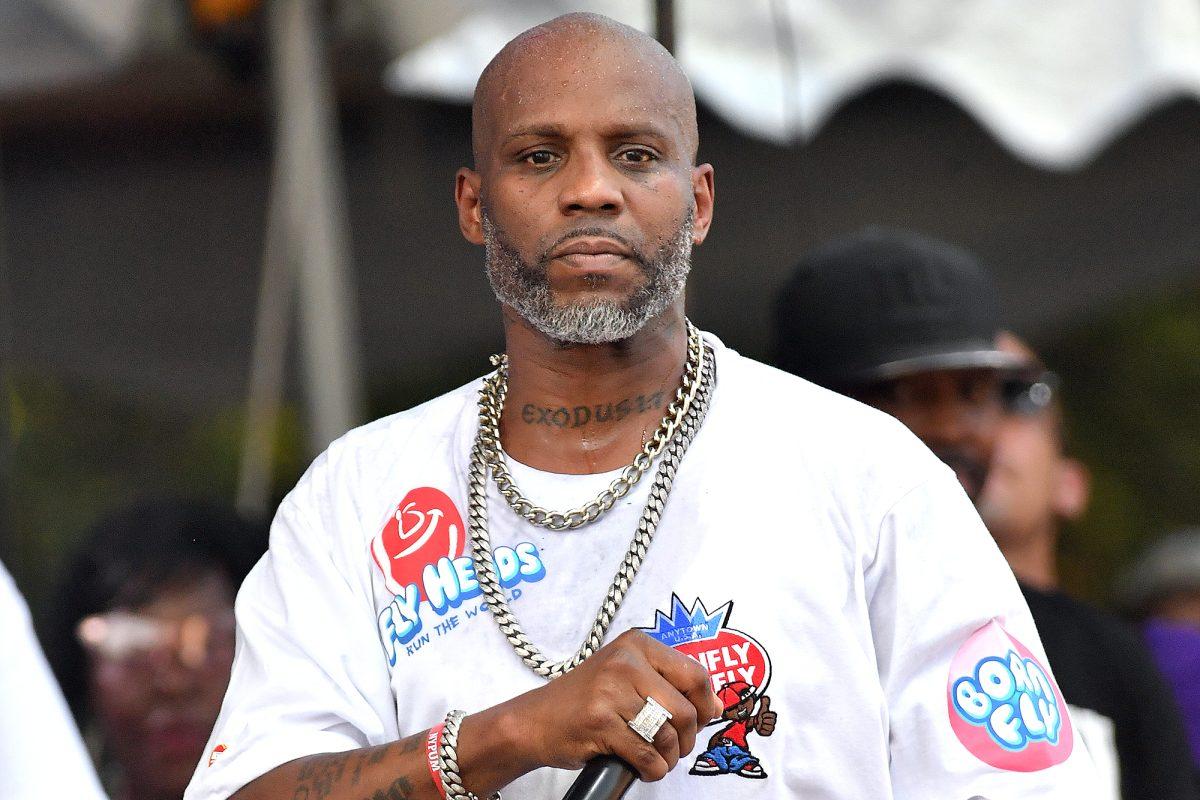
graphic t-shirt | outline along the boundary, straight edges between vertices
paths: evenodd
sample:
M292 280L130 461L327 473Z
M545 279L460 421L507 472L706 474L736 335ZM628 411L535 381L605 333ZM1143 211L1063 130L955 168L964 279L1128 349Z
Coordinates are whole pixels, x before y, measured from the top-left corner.
M745 798L987 800L1093 797L1093 776L1013 577L952 474L895 419L736 354L706 335L716 354L717 383L708 415L675 477L654 541L606 637L634 627L699 662L715 687L751 703L750 718L772 717L774 724L746 730L745 754L698 763L710 738L733 719L713 720L697 738L697 747L661 782L636 787L638 798ZM269 553L248 577L237 599L239 643L226 702L186 799L221 798L283 762L302 756L385 743L435 726L450 708L478 711L545 683L517 658L480 595L466 535L468 457L476 430L478 381L428 403L350 432L320 456L277 511ZM494 564L513 610L531 639L552 659L568 657L582 642L637 526L653 476L650 472L598 522L563 534L532 526L517 516L489 484L488 513ZM556 476L511 463L517 484L538 504L563 511L595 496L614 475ZM509 797L558 799L574 780L571 772L540 768L505 789ZM529 408L529 424L603 424L616 410ZM652 407L662 399L641 397L628 402Z

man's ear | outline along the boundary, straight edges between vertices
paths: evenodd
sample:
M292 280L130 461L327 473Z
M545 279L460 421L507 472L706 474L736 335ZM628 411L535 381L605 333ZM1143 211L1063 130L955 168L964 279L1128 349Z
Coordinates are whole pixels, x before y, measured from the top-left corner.
M457 206L460 230L467 241L477 245L484 244L482 217L482 210L479 173L465 167L459 169L456 175L455 200Z
M693 244L698 245L703 243L708 233L712 221L714 200L714 171L712 165L707 163L691 168L691 179L694 202L693 233Z
M1091 477L1088 468L1078 460L1064 457L1060 460L1056 470L1052 499L1054 512L1061 518L1069 521L1078 519L1086 511L1090 498Z

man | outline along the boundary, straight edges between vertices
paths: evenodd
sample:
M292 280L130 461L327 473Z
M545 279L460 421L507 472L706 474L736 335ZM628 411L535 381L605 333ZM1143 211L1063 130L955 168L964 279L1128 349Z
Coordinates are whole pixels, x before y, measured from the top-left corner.
M1100 773L1112 788L1112 796L1127 798L1194 797L1187 761L1186 739L1179 730L1177 705L1147 649L1135 631L1118 618L1069 597L1059 589L1057 549L1059 526L1084 514L1088 505L1090 484L1088 468L1065 452L1063 411L1057 396L1057 377L1045 371L1034 351L1010 333L998 336L998 349L1028 360L1029 368L1014 378L1015 390L998 429L991 469L977 504L982 518L1021 583L1050 658Z
M804 257L778 300L778 360L784 369L872 404L900 419L955 471L964 489L994 525L995 539L1016 570L1059 683L1104 780L1106 797L1130 799L1195 798L1186 767L1186 754L1176 712L1136 637L1114 620L1054 590L1053 548L1058 518L1081 513L1086 502L1086 471L1063 458L1051 383L1032 354L1009 336L997 346L999 312L996 289L973 256L957 247L914 233L875 226L824 246Z
M474 169L459 171L455 193L463 235L485 249L486 272L502 307L507 352L493 374L433 401L348 434L320 457L278 510L268 555L243 586L237 606L240 643L226 704L186 797L473 798L504 788L509 797L560 798L586 760L614 753L652 784L634 789L640 798L1088 797L1092 778L1017 588L953 477L892 419L743 358L689 325L682 310L690 248L704 242L713 216L713 168L694 163L698 143L691 87L669 54L644 34L596 15L573 14L534 28L507 45L479 78L473 116ZM706 726L726 724L727 690L754 712L716 758ZM979 737L993 727L1015 743L1007 749Z
M1017 577L1027 586L1048 592L1059 587L1057 559L1058 536L1060 524L1078 519L1087 509L1090 491L1090 475L1085 465L1064 453L1063 417L1056 390L1057 378L1043 368L1032 350L1010 333L1004 332L997 338L997 349L1026 360L1030 367L1022 374L1013 374L1010 384L1013 388L997 436L988 479L977 504L982 518Z

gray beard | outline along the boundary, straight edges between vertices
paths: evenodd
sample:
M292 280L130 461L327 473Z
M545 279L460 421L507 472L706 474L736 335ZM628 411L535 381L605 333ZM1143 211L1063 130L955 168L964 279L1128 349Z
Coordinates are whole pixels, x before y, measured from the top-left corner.
M665 310L682 294L690 268L694 214L690 209L675 235L649 256L621 237L619 241L632 250L631 258L639 266L644 278L643 285L624 301L593 299L561 305L555 303L548 279L549 253L557 244L540 254L536 263L526 263L485 211L482 218L487 276L497 299L512 308L535 328L554 341L578 344L598 344L628 339ZM590 227L569 232L568 237L598 236L619 239L606 228Z

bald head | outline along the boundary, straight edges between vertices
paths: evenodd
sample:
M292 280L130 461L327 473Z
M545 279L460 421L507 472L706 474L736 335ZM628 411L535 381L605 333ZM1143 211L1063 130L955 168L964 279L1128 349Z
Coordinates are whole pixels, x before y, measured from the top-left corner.
M474 93L472 144L476 169L484 169L494 150L506 134L507 110L539 104L552 105L556 99L583 91L604 92L631 117L654 114L681 139L681 146L690 161L694 161L698 143L695 103L690 83L671 54L651 37L638 30L598 14L570 13L530 29L510 41L490 62L481 75Z

